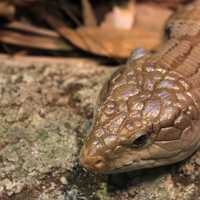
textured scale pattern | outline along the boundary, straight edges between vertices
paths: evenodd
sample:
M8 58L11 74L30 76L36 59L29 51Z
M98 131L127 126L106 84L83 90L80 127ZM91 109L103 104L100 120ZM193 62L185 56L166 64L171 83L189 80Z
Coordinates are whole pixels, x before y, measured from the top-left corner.
M92 129L81 151L80 158L81 163L87 168L94 171L112 173L137 169L146 168L174 163L184 159L191 155L200 146L200 123L199 119L200 103L200 4L200 0L178 11L169 21L167 27L169 40L165 42L158 52L153 54L144 52L137 49L136 54L132 56L126 66L122 67L116 71L104 86L99 96ZM141 56L137 54L141 52Z

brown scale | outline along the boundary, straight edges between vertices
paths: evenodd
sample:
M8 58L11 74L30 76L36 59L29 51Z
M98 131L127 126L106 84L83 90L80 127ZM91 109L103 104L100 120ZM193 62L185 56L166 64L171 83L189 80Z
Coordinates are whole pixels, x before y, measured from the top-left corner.
M192 75L195 75L198 71L200 67L200 63L198 55L199 57L200 53L200 44L199 44L193 48L193 49L182 64L177 67L176 70L177 72L181 73L186 77L192 77Z
M176 46L170 51L164 55L161 62L166 63L167 66L171 68L172 66L176 66L177 64L182 62L185 58L185 55L187 55L191 49L191 44L190 42L185 40L186 41L183 41Z
M178 43L179 45L179 41L176 39L172 39L170 40L160 48L160 50L157 54L156 56L160 59L173 49L176 45L177 46Z

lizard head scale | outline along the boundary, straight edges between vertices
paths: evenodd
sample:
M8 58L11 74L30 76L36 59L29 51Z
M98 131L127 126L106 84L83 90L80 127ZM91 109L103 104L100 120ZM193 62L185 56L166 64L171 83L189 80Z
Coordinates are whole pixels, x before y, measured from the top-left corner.
M181 75L173 71L169 71L161 66L160 64L152 61L147 57L132 62L116 71L102 89L99 96L93 124L90 133L86 139L80 154L80 163L91 171L103 173L115 173L170 164L182 160L192 153L197 145L195 141L196 134L191 130L198 115L195 104L189 92L190 86Z

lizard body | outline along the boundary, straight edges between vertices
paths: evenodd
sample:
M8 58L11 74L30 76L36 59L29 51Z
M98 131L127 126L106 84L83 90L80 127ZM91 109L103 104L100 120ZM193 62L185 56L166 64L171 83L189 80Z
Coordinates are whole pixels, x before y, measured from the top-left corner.
M127 65L117 70L105 84L101 91L99 96L93 124L91 131L84 144L80 154L80 161L83 166L93 171L103 173L115 173L144 168L148 168L175 163L186 158L196 151L200 144L200 0L198 0L193 3L182 8L176 12L169 21L166 27L168 38L156 53L147 53L141 56L136 55L127 62Z

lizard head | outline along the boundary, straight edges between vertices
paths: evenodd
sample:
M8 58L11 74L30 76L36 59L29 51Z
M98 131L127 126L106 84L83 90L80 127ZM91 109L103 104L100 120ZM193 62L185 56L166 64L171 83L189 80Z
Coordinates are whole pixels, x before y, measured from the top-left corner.
M122 172L132 170L152 167L174 163L187 157L194 149L195 143L191 142L195 136L191 132L191 119L195 117L196 108L191 98L187 95L188 85L180 75L176 73L172 73L157 66L146 64L142 61L138 61L133 65L123 67L114 73L108 82L104 86L100 94L95 114L93 125L89 134L82 148L80 155L80 161L83 166L95 172L108 173Z

